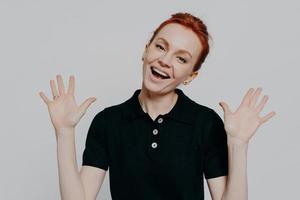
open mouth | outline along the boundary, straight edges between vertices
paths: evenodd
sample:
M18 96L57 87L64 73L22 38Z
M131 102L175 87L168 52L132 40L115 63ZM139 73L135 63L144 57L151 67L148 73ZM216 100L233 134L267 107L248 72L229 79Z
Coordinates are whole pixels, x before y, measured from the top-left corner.
M158 70L152 66L150 67L151 69L151 71L153 75L157 78L162 79L168 79L171 77L165 73Z

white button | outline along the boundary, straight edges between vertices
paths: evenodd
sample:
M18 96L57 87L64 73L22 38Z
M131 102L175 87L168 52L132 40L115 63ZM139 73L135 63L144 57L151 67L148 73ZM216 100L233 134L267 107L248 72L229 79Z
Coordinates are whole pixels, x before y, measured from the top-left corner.
M163 122L163 118L159 118L158 121L158 123L162 123Z
M157 135L158 134L158 130L156 129L154 129L153 132L154 135Z
M151 148L156 148L157 147L157 143L155 142L153 142L151 146L153 147Z

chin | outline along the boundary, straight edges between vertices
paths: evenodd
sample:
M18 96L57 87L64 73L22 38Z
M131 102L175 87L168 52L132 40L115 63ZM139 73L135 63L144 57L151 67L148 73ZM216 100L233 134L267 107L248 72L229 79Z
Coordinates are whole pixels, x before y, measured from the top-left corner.
M155 79L149 67L145 71L145 73L143 77L143 85L142 87L146 90L150 92L157 93L167 93L175 89L177 87L175 86L174 85L174 80L170 80L161 81L157 79Z
M148 80L144 80L143 83L143 89L147 91L148 92L154 93L157 94L163 94L168 93L172 91L177 87L169 85L167 87L165 84L165 86L158 84L152 82Z
M151 92L157 93L158 92L162 90L163 89L160 85L153 83L149 82L151 81L144 80L143 83L143 88L148 91Z

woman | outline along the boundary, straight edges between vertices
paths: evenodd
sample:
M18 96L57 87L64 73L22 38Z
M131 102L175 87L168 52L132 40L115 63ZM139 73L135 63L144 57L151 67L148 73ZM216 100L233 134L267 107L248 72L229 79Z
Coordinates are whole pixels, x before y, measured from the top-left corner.
M181 83L188 85L197 75L201 65L209 51L207 28L200 19L187 13L176 13L159 26L146 46L143 56L143 77L142 88L135 91L131 98L124 102L104 109L94 117L88 132L83 158L82 166L79 172L76 160L75 137L75 127L95 98L89 98L79 106L75 103L74 94L74 76L70 76L68 89L66 93L61 76L57 74L58 92L54 80L50 81L53 98L52 102L40 91L41 97L47 105L56 134L58 159L60 190L63 199L95 199L103 182L106 172L109 167L110 179L110 186L112 199L152 199L178 199L183 200L204 199L203 182L203 174L207 181L212 199L217 200L240 200L247 199L247 175L246 171L247 149L249 141L259 126L274 116L276 112L271 112L263 117L259 116L268 99L266 95L258 102L262 89L249 89L242 100L241 104L235 112L231 111L225 102L219 102L224 112L224 123L214 110L199 104L188 98L178 87Z

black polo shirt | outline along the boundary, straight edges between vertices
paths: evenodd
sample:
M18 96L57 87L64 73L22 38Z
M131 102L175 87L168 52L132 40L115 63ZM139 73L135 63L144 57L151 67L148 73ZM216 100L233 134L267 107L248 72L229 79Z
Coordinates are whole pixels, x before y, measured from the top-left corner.
M223 121L214 110L205 106L198 104L185 95L181 89L176 88L175 92L179 95L176 103L169 113L157 116L156 120L152 120L148 114L143 111L138 99L138 95L141 90L137 89L132 96L126 101L120 104L111 106L104 109L97 114L92 121L88 132L83 155L82 165L87 165L97 167L107 171L109 167L110 189L113 200L204 200L204 192L203 177L207 179L227 175L228 171L227 139Z

